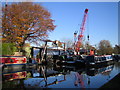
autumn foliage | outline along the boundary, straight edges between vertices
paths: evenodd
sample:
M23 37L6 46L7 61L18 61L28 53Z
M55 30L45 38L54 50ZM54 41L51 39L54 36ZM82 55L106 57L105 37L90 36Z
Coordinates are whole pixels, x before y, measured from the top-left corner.
M48 32L50 32L54 30L55 29L55 25L53 24L54 20L51 19L51 14L43 7L39 4L37 4L30 2L19 2L21 3L17 3L7 4L7 5L2 7L2 15L3 13L2 20L2 41L6 43L15 43L17 47L21 48L24 45L25 41L33 42L37 42L37 41L45 39L48 35Z

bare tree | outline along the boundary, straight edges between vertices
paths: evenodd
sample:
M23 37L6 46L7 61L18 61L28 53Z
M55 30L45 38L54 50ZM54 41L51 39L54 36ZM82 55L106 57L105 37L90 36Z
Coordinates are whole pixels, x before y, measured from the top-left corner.
M62 40L65 44L66 42L66 49L70 48L74 49L74 43L72 39L67 39L63 38Z

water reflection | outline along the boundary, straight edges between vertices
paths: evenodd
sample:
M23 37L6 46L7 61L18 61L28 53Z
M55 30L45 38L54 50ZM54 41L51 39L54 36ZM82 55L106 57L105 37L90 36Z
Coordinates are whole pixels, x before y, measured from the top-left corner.
M98 68L87 68L86 73L86 74L90 76L94 76L98 74L106 75L105 74L107 73L108 76L113 69L114 65L109 65L104 67Z
M74 66L58 65L44 66L40 65L36 67L32 68L30 68L22 70L22 69L18 71L18 70L11 71L3 70L3 85L2 83L3 88L84 88L82 89L89 88L98 88L110 80L116 75L119 73L120 67L120 63L118 62L116 63L110 64L99 67L82 67Z

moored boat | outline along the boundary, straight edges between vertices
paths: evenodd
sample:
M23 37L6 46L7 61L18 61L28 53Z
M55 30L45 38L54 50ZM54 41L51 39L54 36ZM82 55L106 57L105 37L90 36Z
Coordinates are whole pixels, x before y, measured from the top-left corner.
M89 65L97 65L102 63L106 63L112 61L113 61L113 59L112 55L103 55L99 56L92 55L88 56L86 58L86 64Z
M113 58L114 60L119 62L120 60L120 55L113 55Z
M3 68L12 69L16 69L25 67L27 62L27 58L24 56L0 56L0 59L3 66L1 67ZM12 67L13 66L15 67Z

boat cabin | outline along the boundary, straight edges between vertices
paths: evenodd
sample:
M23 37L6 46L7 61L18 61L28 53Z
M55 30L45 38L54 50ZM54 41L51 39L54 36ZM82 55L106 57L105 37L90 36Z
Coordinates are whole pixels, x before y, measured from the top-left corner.
M91 56L87 56L86 59L86 63L89 64L95 64L109 61L113 60L112 55L104 55L100 56L90 55Z

